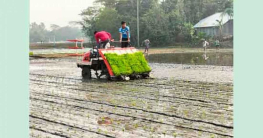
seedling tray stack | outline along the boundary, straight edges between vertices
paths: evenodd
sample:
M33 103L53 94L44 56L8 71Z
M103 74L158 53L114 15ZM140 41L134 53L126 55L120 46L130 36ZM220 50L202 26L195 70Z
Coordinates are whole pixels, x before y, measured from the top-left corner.
M143 53L132 47L130 48L124 48L104 49L100 49L99 52L104 61L105 64L111 77L126 76L140 75L149 74L150 71L151 73L151 69L146 59L145 58Z

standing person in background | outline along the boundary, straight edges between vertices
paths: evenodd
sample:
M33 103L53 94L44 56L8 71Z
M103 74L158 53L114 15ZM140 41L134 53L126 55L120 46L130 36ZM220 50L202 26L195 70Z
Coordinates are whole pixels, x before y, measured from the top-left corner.
M220 43L218 39L216 39L215 44L217 51L219 49Z
M204 52L203 56L204 60L206 60L210 57L207 57L206 51L207 47L209 44L204 38L203 42Z
M209 44L204 38L203 42L203 46L205 53L206 51L206 49Z
M148 55L150 41L148 40L150 39L146 39L145 41L144 39L145 49L144 53L147 53Z
M122 21L121 24L122 25L121 28L119 28L120 37L121 47L122 48L128 47L129 46L130 38L130 29L127 25L126 27L126 22L124 21Z

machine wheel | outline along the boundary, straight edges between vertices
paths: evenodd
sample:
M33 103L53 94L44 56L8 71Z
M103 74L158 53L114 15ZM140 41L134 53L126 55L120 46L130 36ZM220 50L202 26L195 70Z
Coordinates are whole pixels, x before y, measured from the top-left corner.
M144 79L149 78L150 74L149 76L149 72L148 74L142 74L142 78Z
M82 78L85 79L91 79L91 71L90 67L83 67L82 70Z
M110 75L107 74L106 77L106 79L110 81L111 80L112 80L110 76Z

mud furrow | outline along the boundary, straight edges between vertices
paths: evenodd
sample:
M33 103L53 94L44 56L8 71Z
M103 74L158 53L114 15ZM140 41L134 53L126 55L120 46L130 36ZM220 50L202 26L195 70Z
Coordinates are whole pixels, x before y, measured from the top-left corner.
M98 114L92 115L95 112L88 112L89 114L89 119L85 119L88 117L84 117L85 112L80 110L78 110L75 108L69 108L73 110L73 111L65 109L63 112L58 111L54 110L50 110L46 107L37 108L31 107L34 112L34 116L39 116L37 117L42 118L54 120L57 122L62 122L90 130L92 130L96 131L100 130L103 132L110 132L110 135L114 136L119 135L125 136L128 137L149 137L149 136L154 134L156 137L163 134L161 133L164 131L160 131L158 130L162 130L166 127L165 125L159 126L158 125L158 129L153 132L145 129L141 129L143 125L144 126L148 126L150 128L157 127L157 125L153 125L153 124L149 122L145 122L138 120L132 120L134 119L130 117L120 118L119 116L113 117L113 115L106 114L110 117L115 120L114 121L111 125L105 126L101 126L103 125L96 126L95 122L95 120L97 124L97 118ZM176 131L178 135L182 133L182 135L189 136L192 138L191 134L187 134L191 131L187 130L189 131L180 130L180 132ZM127 128L126 125L130 123L130 127L135 126L134 122L140 122L140 125L136 126L139 128ZM123 131L124 127L125 128L129 129L124 132ZM123 119L120 124L118 120L122 119L121 120ZM94 117L93 120L90 118ZM77 122L81 122L82 123L77 123ZM117 122L119 123L114 123ZM177 129L173 130L174 131Z
M203 120L191 118L187 118L173 114L170 113L170 114L163 112L158 112L150 110L146 110L142 108L138 108L126 106L117 105L113 104L110 104L106 102L98 102L85 99L84 98L80 99L81 98L75 99L73 95L66 97L61 95L60 94L59 99L63 98L67 99L71 99L73 101L77 101L89 103L94 103L100 105L106 105L108 106L121 108L125 109L129 109L134 110L141 111L149 113L161 115L169 117L173 117L189 121L191 121L210 124L217 126L228 128L234 129L232 125L223 125L218 123L207 121L205 118L205 121ZM53 95L40 93L34 92L34 94L37 94L42 95L47 97L51 97L56 99L58 97ZM213 121L213 118L217 118L221 116L214 115L210 117L212 118L211 120ZM228 117L228 115L224 115L224 117ZM210 115L208 114L206 113L206 116ZM231 116L233 115L229 115L229 117ZM191 114L191 111L190 113L187 114ZM198 113L201 114L201 112ZM198 114L197 112L196 114Z
M83 104L85 103L81 103L77 104L76 101L71 101L75 104L73 105L69 105L74 107L77 108L82 108L84 109L98 111L103 112L111 114L115 114L121 116L129 117L133 117L137 116L136 118L138 119L142 119L146 121L150 121L152 122L159 123L163 124L163 123L159 121L155 121L150 119L151 120L143 118L142 118L138 116L134 114L134 116L132 116L124 114L116 113L103 110L103 111L85 106ZM39 99L34 99L30 98L33 100L43 101L44 102L58 104L66 104L61 101L59 103L58 101L50 100L50 98L45 99L47 100ZM93 105L90 107L99 107L99 105ZM224 135L226 134L221 134L219 132L219 136L220 135L226 136ZM171 118L171 120L176 120L175 118ZM218 134L218 133L213 132L209 132L209 133L213 133ZM192 129L194 128L190 128L186 127L184 128ZM172 124L168 124L166 125L171 125L175 126ZM207 126L204 124L202 124L202 126ZM201 130L197 129L199 131L203 131L205 130ZM225 135L227 136L231 136L232 135ZM181 126L176 126L179 127L183 127ZM164 117L162 118L166 118L168 117ZM65 105L69 106L68 104ZM192 124L191 124L192 126L194 125ZM112 110L114 109L109 109ZM193 123L195 122L190 122ZM126 108L125 110L127 110Z
M204 133L205 136L205 133L211 134L215 134L219 136L227 137L231 137L231 136L219 134L217 133L212 133L208 131L207 132L205 128L204 132L203 130L193 129L185 128L181 126L174 126L170 124L160 123L155 123L158 124L158 128L164 127L166 125L170 126L169 129L172 126L177 128L180 130L179 132L177 131L174 132L178 132L178 134L179 134L183 132L184 136L183 134L184 138L186 137L188 133L190 134L194 133L189 131L197 131L199 133ZM43 107L39 108L32 108L34 109L38 109L35 111L34 112L41 113L41 114L40 117L42 118L49 118L51 117L58 121L64 118L65 117L59 116L54 118L54 116L58 116L56 115L52 115L53 112L55 112L55 110L48 109L47 107ZM70 118L70 120L80 119L81 118L77 115L80 115L79 111L75 109L82 109L84 108L80 108L72 106L67 106L69 110L65 112L62 113L66 114L69 113L73 115L71 116L75 118ZM148 125L151 124L151 125L156 122L149 122L149 120L145 119L139 119L141 122L145 122L144 124ZM138 120L138 119L138 118L130 116L126 116L121 115L120 117L116 116L116 118L125 117L130 118L130 120ZM93 111L102 113L103 115L108 114L110 116L115 115L117 114L106 113L102 111L98 111L94 110ZM47 110L46 109L50 111L47 114L49 115L45 117L45 114L45 113L42 113L41 112L45 110ZM145 133L139 133L140 136L144 136ZM137 133L133 131L132 135ZM91 111L90 109L89 114L91 114L92 109ZM184 129L188 131L184 133ZM188 137L191 138L193 138L193 136ZM210 135L208 135L209 137L210 138ZM179 128L183 128L181 129L179 129ZM38 111L39 110L41 111ZM35 113L34 114L35 116ZM150 133L150 130L149 131ZM147 135L146 136L147 138Z
M133 81L124 82L120 81L116 81L113 83L117 84L124 85L122 84L128 85L145 86L150 87L154 86L152 87L161 88L158 86L163 86L168 87L166 86L173 87L174 87L174 84L182 84L185 86L190 86L198 84L202 84L202 87L213 88L215 84L218 85L233 86L232 83L218 83L200 82L192 81L180 80L172 79L170 80L166 79L162 79L156 78L154 79L140 80L135 80L136 82L140 82L138 83L133 83ZM79 82L83 82L83 79L79 79L67 77L54 76L50 75L46 75L40 74L30 73L30 76L41 76L49 79L52 78L58 78L66 80L66 79L71 80L75 80ZM86 81L90 83L96 83L91 81L90 81ZM106 80L102 81L103 82L107 82ZM162 83L161 82L161 81L167 81ZM97 81L97 79L94 79L94 81ZM149 85L151 86L146 86ZM168 82L170 83L167 83ZM141 84L142 83L144 84ZM186 84L188 85L185 85Z
M32 80L30 81L41 82L45 84L43 85L47 85L44 83L48 83L49 85L52 84L56 83L56 86L52 85L50 86L58 87L60 86L66 88L81 91L99 92L103 91L103 93L109 93L110 90L108 88L107 91L104 90L101 88L99 90L95 91L96 88L90 88L93 86L88 87L75 85L67 84L67 86L65 86L65 84L57 82L46 81L36 80ZM214 101L210 99L210 101L200 99L205 97L201 97L198 99L197 97L193 98L189 98L181 97L172 96L158 95L159 96L165 98L167 98L172 99L169 102L172 100L177 99L193 101L207 103L213 103L220 104L228 106L232 106L234 104L230 104L223 102ZM141 95L144 94L145 96L141 98L146 98L150 99L149 96L153 97L157 97L156 96L155 94L151 94L151 91L143 93L140 93ZM130 93L134 93L133 91L129 92L122 91L120 95L126 94L123 96L136 96ZM79 88L77 87L81 87L81 89ZM142 97L137 97L140 98ZM116 89L115 92L116 93ZM116 95L118 94L114 94ZM151 100L153 100L152 98ZM226 100L225 98L224 100ZM70 87L71 86L73 87Z
M32 118L35 119L42 120L49 123L56 124L68 127L74 129L76 129L87 132L94 133L98 135L104 136L105 137L109 137L113 138L114 137L106 134L104 134L93 131L81 128L77 126L73 126L69 124L66 124L62 122L59 122L47 119L32 115L28 115ZM71 136L62 135L62 134L55 133L54 135L56 135L64 137L70 138ZM34 127L34 129L38 130L38 129ZM50 133L52 134L52 132L47 132ZM43 129L42 131L44 131Z
M30 127L30 129L32 129L43 132L44 133L50 134L53 136L51 137L56 136L57 136L65 138L71 138L65 135L60 134L55 132L49 132L45 130L37 128L34 128Z
M146 80L144 81L138 80L126 82L119 82L121 81L114 82L114 86L115 85L124 86L122 85L133 86L140 86L144 87L160 89L160 88L165 89L174 89L176 84L177 87L178 85L178 88L182 87L187 90L192 88L192 86L199 86L199 89L204 90L202 89L206 89L209 90L214 89L214 91L218 91L221 90L216 88L218 87L214 87L215 84L213 83L194 82L188 81L178 81L180 80L167 81L163 83L159 83L160 79L156 79L152 81ZM90 85L93 84L99 85L97 79L94 79L94 82L90 81L84 81L81 79L72 78L62 77L43 75L39 75L33 74L35 75L44 77L50 81L52 78L56 78L56 80L60 79L64 82L66 82L66 80L69 80L69 82L73 82L70 80L75 80L75 84L78 84L82 82L86 82ZM222 83L223 84L216 84L217 85L227 87L233 87L231 84L227 83L226 84ZM228 92L223 91L219 91L223 94L228 93ZM102 81L102 82L107 83L113 83L113 82ZM233 90L232 88L231 91ZM32 77L31 75L30 77ZM41 80L43 80L42 78ZM200 86L201 84L201 88ZM209 93L211 93L210 91ZM162 79L161 80L162 82Z
M107 97L114 97L118 96L118 99L123 98L129 99L133 98L141 100L147 100L151 103L156 104L156 102L162 102L172 107L173 106L177 107L178 105L193 106L197 107L198 108L202 107L203 108L212 109L214 110L218 108L222 109L226 112L230 112L231 115L232 113L232 111L226 110L223 108L225 107L218 104L215 105L215 104L212 105L208 103L205 103L193 101L179 99L167 100L161 97L150 98L150 96L147 97L138 95L138 93L136 96L132 96L124 94L117 94L114 92L109 91L107 92L101 92L100 90L94 91L96 90L81 90L73 88L61 88L57 86L55 87L59 89L57 91L53 86L52 92L55 91L58 93L62 94L63 93L70 94L74 94L78 93L78 96L83 96L84 94L84 97L88 95L87 94L91 95L94 94L94 95L107 94ZM52 85L39 84L33 83L33 85L37 85L37 87L35 88L30 88L35 91L39 91L43 92L44 91L38 88L49 86L50 88ZM73 91L68 91L70 90L75 90ZM67 91L68 92L63 92L63 91ZM49 94L51 93L50 91ZM57 92L58 91L60 92Z

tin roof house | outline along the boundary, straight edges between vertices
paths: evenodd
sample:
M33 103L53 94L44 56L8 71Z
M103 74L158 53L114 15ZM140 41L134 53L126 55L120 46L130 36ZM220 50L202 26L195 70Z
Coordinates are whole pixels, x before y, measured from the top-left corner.
M219 36L220 34L219 27L220 29L220 23L218 22L221 22L222 26L222 36L233 36L233 18L227 14L223 14L221 11L220 13L216 13L210 16L203 19L197 23L194 27L197 32L197 33L202 32L203 32L207 35L214 37L215 36Z

